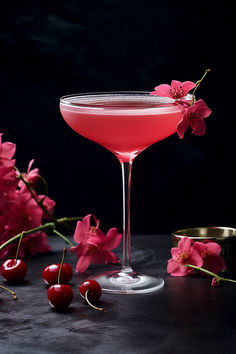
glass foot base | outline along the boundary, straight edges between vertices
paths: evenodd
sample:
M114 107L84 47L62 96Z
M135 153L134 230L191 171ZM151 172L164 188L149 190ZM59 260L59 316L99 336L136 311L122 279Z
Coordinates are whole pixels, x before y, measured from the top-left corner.
M101 286L104 293L125 294L141 294L148 293L156 291L160 289L164 286L164 280L160 277L155 277L147 275L141 273L137 273L133 271L129 272L125 272L121 270L112 270L114 271L109 271L91 276L90 278L98 281Z

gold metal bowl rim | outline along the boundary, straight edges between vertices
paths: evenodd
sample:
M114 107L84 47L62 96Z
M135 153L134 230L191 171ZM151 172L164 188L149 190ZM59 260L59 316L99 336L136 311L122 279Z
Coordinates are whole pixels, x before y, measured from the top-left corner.
M223 240L231 238L236 236L236 228L219 226L210 226L205 227L197 227L182 229L172 232L171 235L176 238L180 239L186 236L194 240Z

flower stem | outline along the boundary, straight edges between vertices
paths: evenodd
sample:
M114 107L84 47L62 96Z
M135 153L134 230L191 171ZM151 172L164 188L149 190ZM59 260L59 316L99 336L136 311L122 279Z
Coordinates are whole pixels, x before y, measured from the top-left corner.
M195 98L195 93L197 89L207 74L207 73L211 71L211 69L207 69L201 79L196 82L196 85L192 94L192 100L191 105L195 104L194 103L194 98L195 100L194 96Z
M20 248L21 243L24 233L24 231L22 231L20 235L20 236L17 249L15 259L15 261L17 261Z
M2 285L0 285L0 289L1 288L7 291L13 295L13 300L16 300L17 298L16 294L14 294L16 293L12 291L8 288Z
M81 216L77 216L75 217L63 217L59 219L57 219L57 223L59 224L68 223L66 222L71 222L75 221L82 220L83 217Z
M192 268L196 270L198 270L204 272L206 274L210 275L210 276L219 278L219 277L218 275L203 268L199 267L189 264L185 264L185 266Z
M55 226L55 224L51 222L45 224L43 225L39 225L41 226L25 231L23 231L23 237L28 235L32 233L34 233L38 231L50 232L54 230ZM0 251L5 247L16 240L20 238L22 234L22 232L8 240L0 246Z
M199 267L189 264L185 264L185 266L201 271L208 275L213 276L211 277L216 278L224 282L229 282L236 283L236 280L220 277L220 276L214 273L203 268Z
M104 308L100 308L96 306L95 306L90 302L88 298L88 294L90 290L88 289L85 293L85 298L87 303L93 308L99 311L104 312Z
M225 282L229 282L236 283L236 280L224 278L220 278Z
M65 256L67 252L67 249L65 248L64 247L63 252L62 258L58 274L58 282L56 283L60 284L60 280L62 267L64 263Z
M71 247L74 245L68 240L70 239L67 238L55 229L53 229L53 233L62 238L65 242L66 243Z
M19 175L19 179L23 181L23 182L26 186L32 197L43 211L52 221L56 222L56 218L48 212L48 210L44 207L43 203L44 197L42 200L38 200L34 192L29 183L25 180L23 176L17 168L16 169Z

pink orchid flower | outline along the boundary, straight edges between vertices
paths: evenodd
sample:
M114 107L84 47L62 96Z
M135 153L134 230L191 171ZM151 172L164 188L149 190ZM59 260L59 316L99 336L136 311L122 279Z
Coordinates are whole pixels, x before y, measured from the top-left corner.
M187 237L183 237L178 243L178 247L176 247L171 249L172 258L168 261L167 272L174 276L186 276L192 273L194 273L194 269L188 268L190 267L185 266L185 264L189 264L194 265L198 267L202 266L203 262L202 258L198 250L191 247L191 241L192 240Z
M31 168L34 162L34 159L32 159L29 163L27 171L27 173L22 173L23 178L27 181L26 182L30 183L31 188L35 188L39 180L39 170L40 169L36 168L32 170L31 169ZM23 181L19 181L19 187L22 188L27 188L24 182Z
M113 228L109 229L106 235L99 229L99 221L93 216L96 226L90 226L91 213L82 219L82 221L78 221L77 224L74 235L74 239L78 244L79 246L71 247L70 251L78 256L78 261L76 267L76 272L85 272L90 264L91 263L95 264L110 263L117 263L120 261L115 254L111 250L117 247L121 240L122 234L118 233L117 229Z
M8 195L8 193L10 193L14 191L17 187L18 183L16 172L14 167L15 163L15 160L12 160L13 155L14 157L15 151L15 144L14 144L10 142L6 142L2 143L2 133L0 133L0 214L4 212L4 209Z
M42 221L43 211L34 200L28 190L20 189L9 195L6 207L4 214L0 215L0 245L23 230L28 230L41 225ZM45 252L51 249L50 248L47 243L47 235L41 231L22 238L22 246L20 250L19 256L23 258L26 253L33 254L37 252ZM5 247L0 253L0 259L4 259L6 257L14 257L16 251L17 243L14 242Z
M2 143L2 138L1 138L3 134L1 132L0 134L0 166L3 162L4 164L4 160L11 160L15 153L16 147L16 145L10 142L6 142Z
M192 104L191 106L189 103L181 101L177 102L183 107L183 112L181 121L178 123L177 128L177 132L179 136L180 140L181 139L183 138L185 133L189 126L192 128L192 133L196 135L200 136L204 135L206 130L205 125L204 118L208 117L211 113L212 112L210 108L208 108L204 101L201 99Z
M9 193L13 193L16 189L18 184L18 181L15 169L14 168L14 160L10 160L10 161L5 162L5 164L0 166L0 214L4 213L5 208Z
M166 84L162 84L154 88L155 91L151 92L150 95L156 95L164 97L169 97L175 99L179 99L185 97L191 89L195 88L196 84L193 82L189 81L181 82L176 80L172 80L170 85Z
M47 215L44 211L43 215L43 219L50 219L50 216L53 216L54 212L54 207L56 203L56 202L51 199L47 196L43 195L38 195L37 198L38 200L43 201L43 205L46 210L48 214Z
M205 269L217 274L220 271L224 271L226 267L224 259L220 256L221 250L221 249L220 245L215 242L201 243L203 242L195 242L192 247L195 250L200 254L203 260L203 265L201 266Z

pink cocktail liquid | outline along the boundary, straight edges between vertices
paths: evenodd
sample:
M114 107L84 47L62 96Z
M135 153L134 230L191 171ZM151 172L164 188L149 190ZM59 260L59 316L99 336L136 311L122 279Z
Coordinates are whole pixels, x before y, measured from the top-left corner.
M60 104L60 109L63 117L71 128L81 135L103 146L114 153L120 160L127 162L131 160L147 147L175 133L178 122L181 120L181 110L173 101L159 97L146 95L104 94L104 96L80 96L64 97Z

